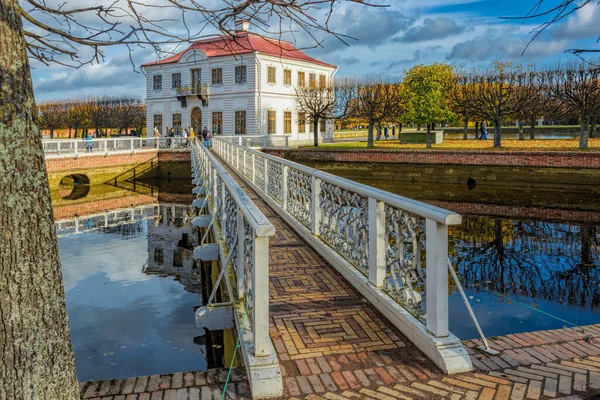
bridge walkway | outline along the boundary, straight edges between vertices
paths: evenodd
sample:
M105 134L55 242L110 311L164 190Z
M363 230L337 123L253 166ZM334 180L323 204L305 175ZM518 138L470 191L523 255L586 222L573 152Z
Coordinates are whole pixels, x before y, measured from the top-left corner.
M276 233L270 242L270 334L279 357L284 383L284 399L424 399L490 399L559 398L571 395L570 399L580 398L575 394L594 393L600 388L600 324L579 328L511 335L490 339L492 346L501 352L495 357L477 350L478 340L464 341L476 369L471 373L447 376L430 361L316 252L249 186L230 167L225 166L238 183L276 228Z

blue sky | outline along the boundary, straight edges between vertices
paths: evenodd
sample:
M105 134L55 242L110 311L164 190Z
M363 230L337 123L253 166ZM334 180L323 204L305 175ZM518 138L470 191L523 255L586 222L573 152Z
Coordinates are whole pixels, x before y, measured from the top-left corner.
M362 75L383 73L401 76L404 71L417 64L443 62L466 68L484 68L496 61L510 61L520 64L548 64L558 60L573 58L564 51L575 47L598 48L596 41L600 28L597 23L600 18L600 7L595 0L565 20L549 29L533 43L525 54L521 54L532 37L531 31L544 20L529 21L523 24L522 20L503 20L498 17L516 17L525 15L538 0L373 0L377 3L391 5L384 8L372 8L344 3L336 9L331 24L334 30L356 38L346 46L335 38L319 35L323 47L313 48L314 44L306 35L296 35L296 46L306 48L306 52L314 57L340 66L338 75ZM129 94L144 97L144 75L134 71L125 48L116 47L107 51L105 60L99 64L73 69L57 66L46 67L33 63L34 90L38 101L101 95ZM137 65L157 58L148 48L134 52L134 60ZM546 7L555 5L561 0L545 0ZM67 0L69 4L77 4L86 0ZM316 11L314 16L323 17L323 12Z

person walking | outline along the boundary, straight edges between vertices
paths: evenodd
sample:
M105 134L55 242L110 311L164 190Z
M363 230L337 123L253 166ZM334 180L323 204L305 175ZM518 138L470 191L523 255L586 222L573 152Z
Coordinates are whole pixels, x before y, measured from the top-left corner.
M168 147L173 148L174 146L175 131L173 127L172 127L169 132L169 136L170 138L168 142Z
M384 136L385 140L388 140L389 137L389 133L388 128L386 125L384 128Z
M202 134L204 145L206 148L210 148L210 142L211 134L207 127L205 126L202 132Z
M483 121L480 126L480 135L479 139L482 140L487 140L487 126L485 121Z
M183 146L185 148L189 147L188 146L188 136L189 136L187 128L185 128L182 130Z
M88 134L88 135L86 138L86 152L92 153L91 152L93 151L93 147L92 136Z
M156 126L153 131L154 135L154 137L161 137L161 133L160 132L157 128Z

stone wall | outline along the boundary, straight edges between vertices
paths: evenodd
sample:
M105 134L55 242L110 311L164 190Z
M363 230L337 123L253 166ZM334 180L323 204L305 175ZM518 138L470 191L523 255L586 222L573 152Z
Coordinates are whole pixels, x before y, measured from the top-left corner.
M131 154L111 154L106 156L102 154L91 156L55 158L46 159L46 164L48 172L52 172L93 168L109 167L121 165L136 165L147 161L158 156L159 161L165 162L168 161L190 161L190 151L150 151Z
M587 168L600 169L600 152L585 152L569 151L561 152L539 151L534 152L518 151L462 151L440 150L394 150L312 149L265 149L266 153L298 162L349 162L372 163L398 163L421 164L466 165L486 165L532 167L575 168Z

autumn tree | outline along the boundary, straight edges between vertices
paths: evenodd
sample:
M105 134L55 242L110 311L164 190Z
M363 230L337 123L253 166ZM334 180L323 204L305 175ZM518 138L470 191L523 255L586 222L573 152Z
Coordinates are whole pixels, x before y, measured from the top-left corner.
M33 0L0 0L0 171L0 235L2 240L0 256L0 375L0 399L77 400L79 394L69 330L54 221L30 71L29 56L35 60L37 65L54 63L76 66L102 61L106 47L118 45L131 52L141 47L154 49L159 56L167 55L182 42L191 42L214 34L235 35L233 23L236 18L247 19L255 27L265 32L285 32L302 30L313 37L317 31L335 35L329 27L329 19L342 1L328 0L316 3L311 0L242 0L234 2L186 2L174 0L165 3L132 1L123 6L122 2L89 1L73 8L69 3L40 2ZM345 0L344 3L362 5L364 0ZM317 6L324 11L317 16L310 14ZM336 35L344 41L348 37Z
M399 82L391 78L381 76L377 77L371 77L359 78L355 80L356 84L350 115L356 116L364 119L368 121L368 147L374 147L374 129L375 125L400 113L402 106L402 100Z
M493 68L482 71L474 71L463 73L463 89L470 100L471 107L474 112L493 122L494 126L494 147L501 147L502 122L508 118L514 118L520 109L526 105L528 97L528 76L526 71L509 63L496 63Z
M335 89L331 86L326 88L320 88L300 87L296 88L296 97L297 109L299 113L303 114L306 121L312 124L313 128L314 142L314 146L318 148L318 135L319 121L332 118L335 101Z
M403 82L402 96L406 107L406 112L403 118L408 122L416 124L425 124L427 128L427 148L431 148L431 130L434 124L444 122L455 117L450 108L449 96L447 92L448 87L453 78L453 73L452 69L449 65L436 63L429 65L417 65L407 72Z
M580 119L580 139L579 148L584 149L588 148L590 118L596 118L600 105L600 87L599 82L600 74L600 70L596 67L584 62L572 62L562 65L560 64L552 70L548 71L549 89L553 98L557 100L563 101L567 108L578 115Z
M40 128L48 130L50 135L50 139L54 138L54 131L64 126L66 115L64 104L57 102L51 101L53 102L44 102L38 106L38 116L39 120Z

